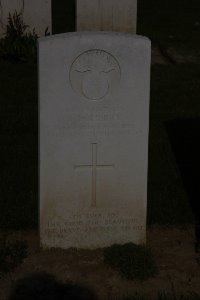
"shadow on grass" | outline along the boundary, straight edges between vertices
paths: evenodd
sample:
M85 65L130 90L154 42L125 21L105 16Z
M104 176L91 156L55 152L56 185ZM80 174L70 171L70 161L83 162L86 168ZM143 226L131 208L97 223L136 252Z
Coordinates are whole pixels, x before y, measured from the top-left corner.
M200 35L200 18L199 20L200 0L161 0L138 0L138 28L137 33L143 35L147 36L154 41L167 48L170 47L182 49L186 49L198 51L200 44L199 33Z
M165 123L170 120L200 118L200 103L199 99L200 89L200 65L196 64L182 64L180 65L165 65L167 66L156 65L152 67L151 80L150 120L149 143L148 189L148 223L153 224L157 223L162 224L181 224L194 223L194 219L188 198L176 159L172 149L169 136L166 129Z
M149 249L143 245L136 245L132 243L127 243L123 245L119 245L115 244L110 247L104 249L104 262L109 266L119 272L122 277L129 280L138 280L143 281L158 274L158 270L157 268L155 259L150 249Z
M180 119L169 121L165 123L166 127L176 159L179 168L181 173L184 186L188 194L188 196L195 218L198 228L196 228L197 240L200 244L200 184L199 180L200 164L200 118Z
M159 292L157 296L153 298L149 298L149 297L138 294L137 294L133 296L128 296L121 299L119 300L200 300L200 296L197 294L193 293L186 295L182 295L178 296L172 293L160 292Z
M32 228L37 226L38 198L38 185L37 181L38 173L38 144L37 140L38 132L38 111L37 88L37 65L33 63L24 63L12 62L0 60L0 97L1 101L0 120L0 137L1 141L0 146L1 168L0 199L0 229L25 229Z
M55 279L53 275L48 274L44 273L40 273L38 274L34 274L24 278L17 281L15 286L8 300L97 300L97 298L92 291L84 287L75 284L69 283L64 284L59 282Z
M20 279L16 282L15 286L11 292L10 296L7 300L98 300L98 297L89 289L76 284L70 283L66 283L64 284L57 281L53 275L45 273L37 273L24 278ZM179 296L173 293L159 292L154 298L146 296L136 293L133 295L121 297L113 297L112 300L200 300L200 295L193 293L186 295L181 295Z
M200 184L199 180L200 162L200 118L196 118L194 119L179 119L167 122L166 123L167 132L168 132L173 150L180 170L185 187L188 193L191 205L196 216L200 217Z
M52 0L52 28L53 34L75 31L75 4L76 0L70 0L66 1L62 0Z

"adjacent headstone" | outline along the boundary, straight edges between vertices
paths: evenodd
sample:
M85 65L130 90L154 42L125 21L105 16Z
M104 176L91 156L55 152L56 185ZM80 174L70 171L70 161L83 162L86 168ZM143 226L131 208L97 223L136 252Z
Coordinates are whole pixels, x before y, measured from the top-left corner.
M111 33L95 33L70 33L39 39L39 86L40 108L40 227L41 243L42 247L79 248L92 248L103 247L118 243L134 242L138 244L145 243L146 227L148 143L149 103L150 67L150 41L146 38L129 34Z
M136 33L137 15L137 0L81 0L77 0L77 18L76 16L77 24L77 31L108 31L125 32Z
M35 28L36 33L41 36L45 36L45 31L48 27L48 32L51 32L52 23L51 18L51 0L1 0L0 3L0 36L3 36L6 31L6 26L8 22L8 17L10 12L13 16L13 14L16 10L18 13L23 10L23 19L25 23L25 24L29 26L27 30L31 31Z

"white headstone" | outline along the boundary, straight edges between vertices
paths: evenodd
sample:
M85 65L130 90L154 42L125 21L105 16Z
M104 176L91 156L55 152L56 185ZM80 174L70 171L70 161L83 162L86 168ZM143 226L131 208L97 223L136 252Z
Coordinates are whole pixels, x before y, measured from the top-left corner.
M45 247L62 247L93 248L109 246L115 243L122 244L128 242L145 243L146 227L148 140L149 105L150 65L150 41L146 38L129 34L105 33L70 33L39 39L39 86L40 108L40 223L41 245Z
M77 24L77 31L106 31L127 32L136 33L137 15L137 0L76 0L77 2L76 8L77 12L76 20Z
M12 14L16 11L19 13L22 9L23 11L23 19L25 24L29 26L28 31L32 31L34 27L36 32L39 36L44 36L46 28L48 27L48 32L51 32L52 23L51 19L51 0L0 0L0 36L3 36L6 31L6 26L8 22L8 17L10 12Z

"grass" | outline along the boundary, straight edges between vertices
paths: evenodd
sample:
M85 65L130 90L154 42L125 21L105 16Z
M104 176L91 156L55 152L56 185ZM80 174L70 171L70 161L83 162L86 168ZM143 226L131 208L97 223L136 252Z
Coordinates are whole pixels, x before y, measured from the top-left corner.
M200 17L199 12L200 8L200 4L199 0L190 0L192 1L184 0L161 0L138 0L138 33L150 37L154 41L159 44L165 47L175 47L181 49L194 49L196 52L199 48L200 44L199 33L200 35Z
M178 166L166 131L165 122L171 120L181 118L193 118L200 117L200 105L199 101L200 87L200 65L188 64L183 64L179 65L168 65L164 66L158 65L153 66L152 71L151 88L150 123L149 152L148 200L148 223L173 224L178 223L191 222L193 218L186 193Z
M20 265L27 256L27 242L18 240L11 242L4 240L3 239L0 243L0 276L1 278L1 274L7 273L12 271L19 265Z
M10 294L9 300L18 300L27 299L31 300L40 299L46 300L53 299L63 299L92 300L96 300L99 298L92 291L85 287L67 281L63 283L57 280L53 275L45 273L36 273L28 276L17 280L13 289ZM128 295L123 297L115 298L111 298L116 300L200 300L200 296L196 294L191 293L186 295L177 295L173 293L167 293L163 291L157 294L154 298L149 298L149 296L136 293L133 295Z
M71 282L67 282L63 283L56 280L54 276L46 273L36 273L20 279L16 282L15 286L11 293L9 300L23 300L27 299L32 300L47 300L62 299L91 300L98 300L95 294L87 288Z
M37 226L38 201L37 190L37 175L38 169L37 146L37 133L38 135L37 120L38 107L37 98L37 68L36 64L22 63L17 63L0 60L0 81L1 99L0 122L0 134L1 142L0 146L1 166L0 203L0 228L5 229L25 229L32 228Z
M120 299L121 300L200 300L200 296L197 294L191 293L187 295L179 295L179 296L172 294L174 293L159 292L154 298L150 298L147 296L145 296L138 294L131 296L126 296Z
M141 281L147 279L156 275L157 273L157 268L151 251L144 246L140 245L136 245L132 243L128 243L123 245L114 245L105 249L104 252L104 262L109 266L113 268L118 271L123 278L130 280L137 279Z

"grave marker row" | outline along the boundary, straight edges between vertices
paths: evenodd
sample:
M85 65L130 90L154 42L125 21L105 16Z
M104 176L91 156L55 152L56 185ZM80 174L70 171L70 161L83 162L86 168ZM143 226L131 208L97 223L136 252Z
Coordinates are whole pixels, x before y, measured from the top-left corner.
M128 32L136 33L137 6L137 0L127 0L123 1L117 0L76 0L77 19L76 19L77 31L105 31ZM5 33L9 14L10 12L12 16L15 11L19 12L23 11L23 19L25 24L29 26L28 30L32 31L34 29L39 36L44 36L46 30L48 27L48 32L52 33L52 0L0 0L0 37Z

